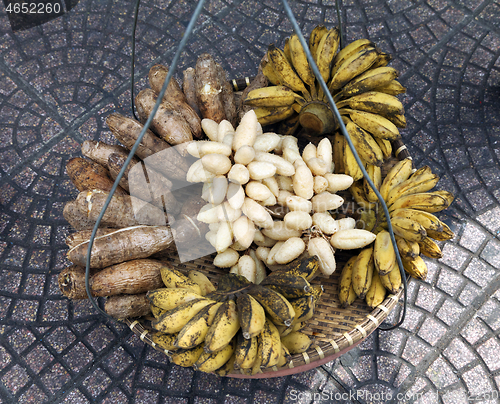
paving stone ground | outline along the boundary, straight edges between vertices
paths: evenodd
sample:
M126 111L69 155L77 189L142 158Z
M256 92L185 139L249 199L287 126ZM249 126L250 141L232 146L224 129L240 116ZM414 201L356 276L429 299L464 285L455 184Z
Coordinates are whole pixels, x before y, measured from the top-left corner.
M58 290L57 275L67 264L64 240L70 229L62 217L63 204L77 195L63 168L70 157L79 155L79 144L86 139L114 141L103 120L113 111L130 114L129 86L133 1L82 0L65 2L64 15L26 30L13 31L4 7L0 11L0 403L327 403L500 403L500 239L500 4L493 0L343 0L342 14L348 42L366 36L394 57L392 65L401 71L400 80L409 90L403 97L408 125L401 133L417 166L427 164L442 177L438 186L456 193L454 205L440 216L456 233L456 238L441 244L445 255L440 261L428 261L429 277L425 282L411 282L407 318L400 328L390 332L376 331L358 347L336 361L307 372L287 377L258 380L226 379L171 365L165 356L142 343L127 327L101 318L87 302L69 302ZM193 66L198 54L209 51L235 77L254 76L257 64L271 41L281 45L292 29L278 0L208 0L179 67ZM169 63L196 4L192 1L142 1L137 34L136 91L144 87L148 69L155 62ZM291 5L305 34L318 24L337 25L334 0L297 0ZM389 320L394 320L400 311L395 309Z

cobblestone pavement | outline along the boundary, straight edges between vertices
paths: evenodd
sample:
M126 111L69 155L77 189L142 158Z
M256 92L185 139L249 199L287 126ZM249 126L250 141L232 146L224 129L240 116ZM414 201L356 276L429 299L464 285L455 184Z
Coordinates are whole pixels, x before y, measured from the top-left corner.
M324 367L288 377L254 380L225 379L169 364L165 356L142 343L126 326L103 320L87 302L71 302L61 296L57 284L57 273L66 266L64 238L70 230L62 217L63 203L77 195L63 169L68 159L79 154L79 144L86 139L114 141L103 120L113 110L129 115L129 63L134 5L129 1L80 0L71 11L45 24L13 33L5 9L0 10L0 316L0 403L263 403L290 402L389 403L406 402L454 404L472 402L497 403L500 386L500 243L498 236L500 229L500 4L493 0L344 0L343 9L347 41L366 36L395 57L391 65L401 71L401 81L409 91L402 97L409 126L401 132L418 167L427 164L442 177L439 187L456 192L457 200L441 218L456 231L456 239L443 243L444 259L428 262L429 276L425 282L410 282L408 316L400 329L373 333L361 346ZM253 74L269 42L280 44L292 31L278 0L208 0L180 66L192 66L196 56L204 51L212 53L235 78ZM136 89L144 88L148 67L157 62L169 63L194 8L194 1L147 1L142 2L137 35ZM291 2L305 33L319 22L331 26L337 23L334 0Z

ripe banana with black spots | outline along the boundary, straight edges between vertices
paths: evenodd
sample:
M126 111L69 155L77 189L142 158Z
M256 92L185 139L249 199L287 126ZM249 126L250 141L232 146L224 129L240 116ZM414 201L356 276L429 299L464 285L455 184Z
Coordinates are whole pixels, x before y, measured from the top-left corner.
M377 88L383 87L389 85L393 80L397 78L399 74L397 70L391 67L380 67L376 68L372 68L360 75L356 77L344 86L339 94L342 97L351 97L369 91L378 91Z
M146 295L151 304L158 308L165 310L170 310L176 307L180 304L196 299L203 299L203 295L196 293L190 289L178 288L172 287L174 288L162 288L148 291Z
M399 267L395 260L393 268L387 275L379 275L382 284L390 293L396 294L400 288L402 283L401 274Z
M298 277L304 277L308 282L315 278L318 273L319 269L319 260L315 257L311 257L303 259L299 259L296 261L292 261L287 268L278 270L267 276L270 277L285 275L290 275Z
M209 299L201 298L203 299L195 299L181 304L173 309L168 311L159 318L154 320L151 324L153 328L161 332L168 333L175 333L180 331L187 323L194 316L203 308L216 302Z
M323 35L318 45L316 56L316 63L323 79L327 84L330 77L330 70L332 66L333 58L338 48L340 41L340 31L336 28L331 28L327 33Z
M391 272L396 261L396 253L393 247L391 240L390 235L388 231L383 230L378 233L375 240L373 249L373 253L374 263L375 268L380 275L386 275Z
M247 95L244 101L247 105L258 107L288 107L293 106L294 102L305 103L305 99L286 86L268 86L251 90Z
M295 331L281 338L281 343L286 347L290 354L294 355L295 354L299 354L307 351L312 344L312 341L309 336L299 331Z
M370 287L365 296L365 300L369 307L373 309L380 305L384 301L386 293L386 289L382 283L379 275L377 271L374 271L372 281Z
M382 183L380 190L381 195L386 202L388 199L389 192L398 185L408 179L412 173L413 168L412 161L409 157L396 163L387 174Z
M160 268L161 277L163 282L167 288L176 288L189 289L201 296L202 293L199 285L190 280L186 275L172 267L165 267Z
M409 260L403 260L403 265L405 270L412 276L417 279L423 280L427 277L428 270L427 266L421 257L419 255L413 259Z
M375 91L383 92L387 94L394 95L402 94L406 92L406 87L402 86L400 82L396 80L392 80L391 82L385 85L382 85L379 87L374 88Z
M411 241L401 237L396 236L396 241L399 252L402 258L407 259L412 259L420 254L420 248L418 242Z
M235 365L237 368L246 369L252 368L257 356L258 348L258 344L257 335L249 339L245 338L242 333L238 333L237 340L235 351Z
M192 282L196 283L200 287L201 293L204 296L215 291L216 289L215 287L205 274L199 271L193 270L192 270L188 272L188 277Z
M358 52L368 47L375 47L374 43L369 40L365 38L360 39L350 43L338 52L333 61L331 72L331 77L337 72L341 65L343 65L347 59L357 52Z
M290 53L292 64L302 81L311 88L315 88L315 82L316 78L307 59L307 56L301 44L297 34L293 34L289 39L289 43Z
M366 247L359 253L356 260L353 265L352 280L353 287L358 297L365 298L366 294L368 291L371 285L374 270L373 251L373 247Z
M235 345L234 341L230 341L232 342L227 345L218 351L214 352L209 352L203 351L199 358L193 365L196 370L208 373L213 372L218 369L222 367L227 361L229 361L233 354L234 353Z
M341 113L349 116L352 121L375 137L376 137L388 140L395 140L400 138L399 130L395 124L383 116L373 113L347 108L343 108Z
M288 299L293 298L298 298L310 294L311 290L311 286L309 282L302 276L296 276L289 274L284 273L274 275L272 274L264 279L261 283L262 286L266 286L271 289L281 294Z
M179 348L186 349L190 349L195 347L204 341L210 326L212 325L215 315L222 303L214 303L214 304L207 306L202 309L186 323L186 324L179 332L175 341L175 345Z
M261 367L265 368L274 366L278 363L281 352L281 343L280 336L275 324L271 320L267 318L264 327L262 331L258 337L259 351L262 358Z
M375 165L369 164L366 168L368 175L374 184L376 189L376 190L380 190L382 182L382 174L381 167ZM374 191L365 178L363 182L364 191L366 198L369 202L378 202L378 198Z
M357 297L357 295L354 289L352 281L352 276L354 263L356 262L357 256L352 256L347 262L342 269L339 282L339 300L343 308L347 307L353 303Z
M381 149L382 152L385 160L392 156L392 145L390 141L388 140L375 137L375 140Z
M207 332L204 345L204 350L207 352L216 352L222 349L229 344L240 328L240 324L236 304L233 300L228 300L219 307L216 313L212 323Z
M433 231L441 233L443 231L443 227L441 221L434 215L428 212L411 209L398 209L391 212L391 218L396 217L402 217L416 221L420 223L424 228L429 235L429 231Z
M418 222L414 220L401 217L394 217L390 219L395 234L410 241L418 242L427 237L427 233L425 228Z
M405 181L394 187L389 193L387 197L387 205L390 206L400 198L406 195L410 195L412 194L426 192L432 189L436 185L440 178L435 174L431 172L429 167L423 167L414 173Z
M440 248L435 241L430 238L431 237L426 237L418 243L420 253L430 258L439 259L443 256Z
M369 113L378 114L383 116L390 120L392 116L403 115L404 113L404 108L400 100L394 96L379 92L369 91L351 97L345 100L338 102L337 106L339 109L347 107L355 110L369 112Z
M254 285L249 289L248 293L258 301L263 307L267 314L276 325L281 325L290 326L295 318L295 312L289 301L284 296L277 292L260 285Z
M353 153L348 144L345 140L343 151L343 163L344 173L352 177L355 182L363 178L363 173L355 158Z
M151 340L157 345L163 349L169 351L173 351L177 349L178 348L174 345L175 339L176 341L177 334L167 334L155 331L156 332L153 332L151 336Z
M172 362L180 366L185 367L189 367L194 365L199 359L203 353L203 345L199 345L195 347L190 349L180 349L171 353L169 357Z
M375 140L369 133L346 117L343 117L344 123L346 124L346 128L354 145L359 156L365 164L369 164L379 166L383 165L383 153Z
M344 62L332 76L328 85L330 92L340 89L353 78L363 73L371 67L377 58L378 54L377 50L372 47L368 47L355 53L344 61Z
M446 209L449 205L448 199L444 197L436 191L434 192L428 192L416 193L403 196L399 198L390 206L389 210L393 211L398 209L409 208L425 211L430 213L434 213Z
M276 123L286 119L292 116L295 111L292 104L292 106L276 107L258 107L254 108L254 111L260 124L263 125L268 125Z
M323 37L325 35L328 33L328 29L323 25L317 25L311 32L309 39L309 48L312 55L315 61L316 61L317 55L317 51Z
M246 339L250 339L260 334L264 326L265 320L265 311L261 304L253 297L247 294L240 294L237 298L238 316L240 325L242 330L242 334Z
M293 69L286 57L283 51L273 45L269 45L267 54L268 58L272 65L277 75L284 85L296 92L301 92L307 100L311 99L310 95L305 86L304 83Z

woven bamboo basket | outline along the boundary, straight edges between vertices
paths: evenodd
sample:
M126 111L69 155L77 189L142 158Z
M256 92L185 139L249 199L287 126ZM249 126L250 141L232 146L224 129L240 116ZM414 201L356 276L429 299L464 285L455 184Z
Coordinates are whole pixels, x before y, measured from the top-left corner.
M306 352L292 356L288 363L280 368L275 367L261 370L263 371L252 376L239 373L234 373L227 376L237 378L264 378L284 376L299 373L315 368L333 360L352 349L368 337L383 322L398 303L403 294L403 289L399 290L397 294L389 294L383 302L373 310L367 306L364 301L358 299L350 306L346 308L341 307L338 297L338 284L340 276L340 270L336 270L329 278L317 277L310 283L323 285L324 292L316 308L313 318L308 321L308 326L301 331L313 338L314 342ZM228 272L213 265L213 255L182 263L175 257L170 257L166 259L179 270L186 273L190 270L195 269L202 272L217 285L218 278ZM170 353L156 345L150 337L152 329L149 325L150 318L140 318L138 319L125 319L126 323L135 334L144 342L167 355ZM387 160L383 171L388 170L396 161L409 157L407 150L400 140L393 142L394 159ZM339 251L335 254L338 268L342 267L352 254L347 251Z

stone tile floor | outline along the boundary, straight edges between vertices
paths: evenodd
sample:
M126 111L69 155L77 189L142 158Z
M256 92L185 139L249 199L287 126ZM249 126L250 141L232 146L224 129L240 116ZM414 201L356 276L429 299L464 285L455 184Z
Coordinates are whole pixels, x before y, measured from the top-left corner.
M429 262L429 278L424 282L411 282L407 320L398 330L373 333L361 346L324 367L288 377L259 380L225 379L169 364L165 356L143 344L126 326L104 320L85 302L71 302L59 294L56 275L66 264L64 239L70 230L62 217L62 206L77 194L64 172L65 162L79 153L79 144L86 139L113 140L103 121L112 110L130 115L129 65L134 4L125 1L79 0L69 12L42 25L13 33L5 8L0 8L0 303L0 403L273 403L277 402L392 403L497 403L500 389L500 239L500 4L493 0L344 0L342 14L348 41L367 36L394 56L392 65L401 71L401 81L409 91L402 97L409 126L401 133L418 167L427 163L441 176L440 187L457 193L456 202L441 217L456 231L456 238L443 244L444 259ZM179 67L192 66L196 56L204 51L212 53L235 78L253 74L268 43L281 43L292 31L278 0L208 0ZM143 87L148 68L155 62L169 63L194 8L194 1L144 1L141 5L137 34L136 89ZM298 0L291 3L305 33L318 23L337 24L334 0Z

